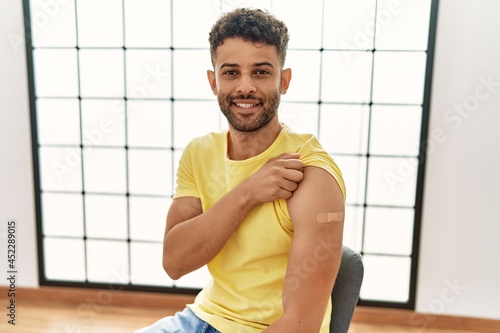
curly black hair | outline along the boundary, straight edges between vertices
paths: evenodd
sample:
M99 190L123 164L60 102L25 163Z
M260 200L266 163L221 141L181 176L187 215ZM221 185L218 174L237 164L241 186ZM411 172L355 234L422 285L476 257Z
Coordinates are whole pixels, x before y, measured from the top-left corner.
M254 43L264 43L268 45L276 46L282 67L285 62L287 49L289 38L288 29L284 23L271 14L259 9L239 8L223 15L213 26L209 34L210 49L212 64L215 64L215 54L217 47L223 44L224 40L228 38L239 37L246 41L250 41Z

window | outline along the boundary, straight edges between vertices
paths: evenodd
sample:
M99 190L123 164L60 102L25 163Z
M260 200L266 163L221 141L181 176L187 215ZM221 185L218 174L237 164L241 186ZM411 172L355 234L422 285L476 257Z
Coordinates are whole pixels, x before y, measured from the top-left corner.
M426 138L437 1L383 0L315 0L307 2L278 0L246 1L115 0L51 1L25 0L32 112L41 284L87 286L117 285L126 289L195 292L204 285L208 272L203 268L174 282L163 272L161 265L162 241L165 219L174 191L177 162L190 139L208 132L228 128L206 81L206 70L211 68L207 38L210 27L221 14L237 7L256 6L273 12L288 25L291 37L286 65L294 70L293 80L279 110L281 119L296 131L314 133L343 170L348 190L344 239L346 244L363 255L365 276L360 302L369 305L389 305L412 308L414 303Z

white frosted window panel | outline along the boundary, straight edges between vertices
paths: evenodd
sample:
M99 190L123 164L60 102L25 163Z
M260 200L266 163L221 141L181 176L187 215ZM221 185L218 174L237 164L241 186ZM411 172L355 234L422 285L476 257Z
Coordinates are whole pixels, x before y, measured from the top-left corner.
M287 93L281 97L283 101L300 101L317 102L319 97L320 71L320 51L310 51L288 50L285 68L292 68L292 79Z
M329 102L344 102L365 103L370 101L371 85L372 52L354 52L350 58L344 57L343 52L334 51L330 52L326 51L323 53L322 74L321 101Z
M44 191L76 191L81 192L82 186L81 149L76 147L68 147L64 148L58 147L40 147L39 151L40 167L41 189Z
M134 240L153 241L162 242L166 225L166 219L172 199L168 198L142 197L136 196L130 196L129 200L130 210L130 238Z
M306 49L320 49L321 47L323 8L323 0L311 0L307 2L307 8L305 8L305 4L300 1L281 1L272 1L273 10L272 11L278 19L282 20L287 26L290 39L288 47L291 49L295 48Z
M173 1L173 46L176 48L209 48L208 33L213 25L222 13L221 1L193 0L189 1Z
M97 195L87 194L85 197L85 209L86 231L87 237L93 238L128 239L127 222L127 200L125 196L101 195Z
M227 130L229 129L229 125L227 119L222 113L223 112L219 112L219 128L222 132L222 130ZM218 104L213 104L217 106L213 106L219 110L220 110Z
M59 47L74 47L76 44L76 32L75 9L74 1L49 1L31 0L30 5L31 26L32 30L31 32L32 42L34 47L54 46Z
M338 49L345 50L344 57L349 58L352 53L348 50L365 50L372 49L373 45L375 20L375 12L376 0L332 0L324 2L323 47L327 49Z
M42 193L42 201L43 234L46 236L58 236L79 237L83 237L84 232L83 225L83 199L81 194L69 194L47 193Z
M124 7L125 33L125 43L127 47L170 47L171 43L171 14L170 10L171 6L171 1L167 0L124 0Z
M215 0L214 3L220 2L222 10L225 13L234 10L238 8L256 8L276 14L275 11L276 7L282 0Z
M330 153L359 154L365 154L367 149L367 143L369 111L369 107L365 105L336 105L322 104L321 109L319 129L320 135L320 141L323 147Z
M303 133L312 134L318 137L318 114L319 112L317 103L281 103L279 110L279 117L280 121L284 123L294 131L298 133Z
M213 0L213 5L217 13L218 12L225 13L233 10L239 8L257 8L265 10L272 12L272 5L276 5L276 0Z
M128 159L129 173L129 190L131 194L163 195L167 196L172 194L172 178L171 151L157 150L149 150L129 149Z
M354 206L346 205L345 210L344 226L343 237L343 244L351 248L356 252L360 253L362 249L361 247L363 236L363 221L364 211L363 207Z
M203 288L205 285L211 278L210 274L206 266L202 266L202 267L190 273L185 275L179 279L174 282L175 287L184 288Z
M78 99L37 99L37 124L38 140L39 144L80 145L80 116Z
M125 104L123 100L97 99L83 99L81 103L82 117L82 139L84 147L117 146L123 147L125 144Z
M333 159L339 167L342 173L346 188L346 204L361 204L364 202L366 173L366 157L350 156L335 156L334 154Z
M210 59L210 52L207 50L177 50L173 53L174 63L174 76L173 80L174 96L175 99L214 99L216 98L213 93L207 78L207 70L212 70L213 68Z
M367 207L366 212L365 226L364 249L365 253L389 254L404 255L411 255L412 249L413 224L414 218L414 209L409 209Z
M176 148L184 149L192 139L212 132L217 132L220 130L219 125L219 114L221 112L216 101L212 102L176 102L174 105L174 144Z
M132 242L130 246L131 252L131 283L135 285L147 285L164 286L169 287L173 286L173 281L166 273L163 268L162 262L163 252L163 247L162 243L146 243Z
M48 237L44 239L44 259L45 277L48 279L68 281L85 281L85 264L84 241L81 239L64 239Z
M104 1L96 0L87 0L83 1L77 1L78 38L79 47L123 47L123 15L122 0L108 0Z
M82 97L124 97L124 63L123 50L106 50L84 49L80 51L80 89Z
M367 189L367 203L375 205L385 205L411 207L415 206L416 187L416 183L418 167L418 160L415 158L384 158L370 157L369 167Z
M90 192L119 193L126 193L126 161L125 150L121 149L97 148L86 148L84 151L84 177L85 191Z
M34 63L34 72L36 95L39 97L78 97L78 91L77 58L76 50L68 49L36 49L33 51Z
M430 13L431 5L431 0L421 0L417 1L409 0L380 0L378 1L376 50L427 50Z
M363 284L361 288L360 297L364 300L390 301L399 302L407 302L409 295L409 287L411 262L411 258L377 256L363 255L364 271L364 275Z
M128 244L122 241L116 241L94 240L87 240L87 269L89 282L95 282L117 284L125 284L129 283Z
M418 106L384 106L374 105L372 109L370 147L370 154L389 155L407 155L418 156L422 113L422 108Z
M139 101L131 101L127 104L131 106L127 108L128 114L127 121L128 119L128 145L131 147L157 147L170 148L172 145L171 135L172 137L171 105L171 101L150 101L143 100Z
M171 50L126 50L126 70L127 92L127 97L132 98L171 98Z
M421 104L423 100L423 96L425 75L426 53L422 52L375 52L373 87L373 95L372 99L374 103L392 103L415 104Z

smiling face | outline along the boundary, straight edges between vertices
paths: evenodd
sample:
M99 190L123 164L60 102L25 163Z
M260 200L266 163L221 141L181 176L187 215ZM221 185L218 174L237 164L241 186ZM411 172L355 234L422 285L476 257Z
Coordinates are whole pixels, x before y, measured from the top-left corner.
M221 110L226 117L232 129L242 132L256 132L270 123L278 123L277 112L280 101L280 94L286 93L291 76L291 69L283 70L275 46L263 44L256 44L246 41L241 38L228 38L216 50L214 62L214 71L208 71L208 78L213 92L217 97Z

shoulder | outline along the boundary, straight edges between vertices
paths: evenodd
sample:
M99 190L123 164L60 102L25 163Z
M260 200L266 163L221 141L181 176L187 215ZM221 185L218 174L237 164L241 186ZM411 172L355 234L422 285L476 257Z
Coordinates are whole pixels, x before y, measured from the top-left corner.
M314 135L306 133L300 133L296 132L287 126L285 125L283 129L283 133L286 140L299 147L301 147L306 144L312 139L316 139Z
M341 190L345 199L346 193L345 184L341 170L337 164L327 151L322 146L318 139L313 134L302 134L296 133L287 128L287 140L292 141L296 148L296 152L300 153L300 158L305 167L315 167L325 171L324 176L328 175L334 179ZM316 178L316 172L311 172L314 174L313 178Z
M303 178L298 187L293 194L293 195L289 200L289 204L294 204L298 203L298 208L304 203L311 203L311 204L324 202L328 204L337 201L343 206L344 204L344 200L343 191L339 183L333 178L329 172L320 167L312 166L306 166L303 171Z
M286 126L284 129L285 133L285 137L287 141L288 145L292 145L296 147L297 151L303 156L318 156L320 155L329 156L325 150L320 143L317 137L312 134L304 134L295 132Z
M192 139L183 150L179 162L179 170L188 169L196 169L203 164L199 161L205 161L213 159L216 156L224 156L226 132L214 132Z
M225 145L226 139L227 131L222 131L220 132L215 132L211 133L201 136L195 138L191 140L183 150L182 155L185 159L190 156L194 158L195 157L201 157L205 155L209 156L213 156L217 154L223 154L225 149L226 143Z
M206 134L202 136L197 137L191 140L187 146L186 149L194 149L192 148L201 149L208 147L206 146L215 147L213 146L224 144L226 139L227 131L223 131L219 132L214 132Z

